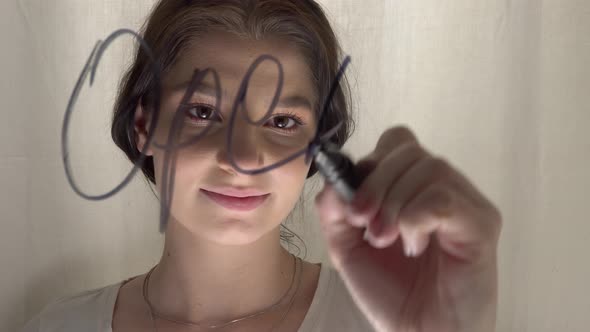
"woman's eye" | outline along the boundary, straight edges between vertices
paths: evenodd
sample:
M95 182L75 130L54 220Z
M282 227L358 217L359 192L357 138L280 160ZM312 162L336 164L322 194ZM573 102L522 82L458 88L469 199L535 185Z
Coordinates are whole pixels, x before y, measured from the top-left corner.
M188 112L190 117L195 120L198 121L204 120L208 120L212 119L210 117L215 114L215 112L214 108L206 105L193 105L186 111Z
M291 113L287 114L280 114L276 116L270 120L274 127L286 132L293 132L299 129L300 126L303 125L302 119L294 114Z
M295 114L290 113L286 114L277 114L269 120L270 126L279 130L290 133L296 131L303 123L301 118ZM191 118L191 121L199 123L199 122L212 120L214 116L219 120L221 120L214 107L202 104L190 105L187 109L188 116Z
M295 120L292 118L284 116L277 116L272 119L272 120L276 127L277 127L281 129L290 129L295 125L297 124Z

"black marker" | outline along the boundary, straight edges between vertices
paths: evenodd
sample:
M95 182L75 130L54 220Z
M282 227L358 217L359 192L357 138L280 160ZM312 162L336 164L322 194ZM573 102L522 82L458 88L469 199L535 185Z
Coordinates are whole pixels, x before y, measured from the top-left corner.
M355 166L351 159L340 151L336 145L330 142L325 142L314 150L314 159L317 169L339 194L342 199L350 204L354 198L355 194L364 178Z

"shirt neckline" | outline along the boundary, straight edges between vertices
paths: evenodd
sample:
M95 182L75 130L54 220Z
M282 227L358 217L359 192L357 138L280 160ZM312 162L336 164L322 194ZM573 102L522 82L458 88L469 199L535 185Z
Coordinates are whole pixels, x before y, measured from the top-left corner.
M324 307L322 304L325 300L331 275L329 268L325 263L320 263L320 270L318 282L311 304L298 330L299 331L312 331L312 328L317 324L318 318L320 315L320 309ZM113 332L112 327L114 308L120 288L126 283L137 277L135 276L124 280L112 285L106 303L106 310L102 311L104 312L103 322L107 332Z

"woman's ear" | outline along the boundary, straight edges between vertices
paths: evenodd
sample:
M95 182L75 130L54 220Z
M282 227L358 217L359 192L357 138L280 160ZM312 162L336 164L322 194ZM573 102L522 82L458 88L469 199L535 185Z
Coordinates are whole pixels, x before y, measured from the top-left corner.
M136 108L134 116L134 129L136 145L137 149L141 152L145 145L148 139L148 129L150 125L149 120L149 115L144 110L142 104L142 97L140 97L139 101ZM153 156L153 151L149 147L145 153L148 156Z

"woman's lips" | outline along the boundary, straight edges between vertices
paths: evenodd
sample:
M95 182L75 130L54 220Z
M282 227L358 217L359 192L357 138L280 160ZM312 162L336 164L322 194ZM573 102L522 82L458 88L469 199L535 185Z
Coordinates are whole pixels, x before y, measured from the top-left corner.
M241 211L249 211L254 209L261 205L267 199L270 194L266 194L261 196L237 197L229 196L209 191L202 189L199 190L210 199L216 203L220 205L229 209Z

